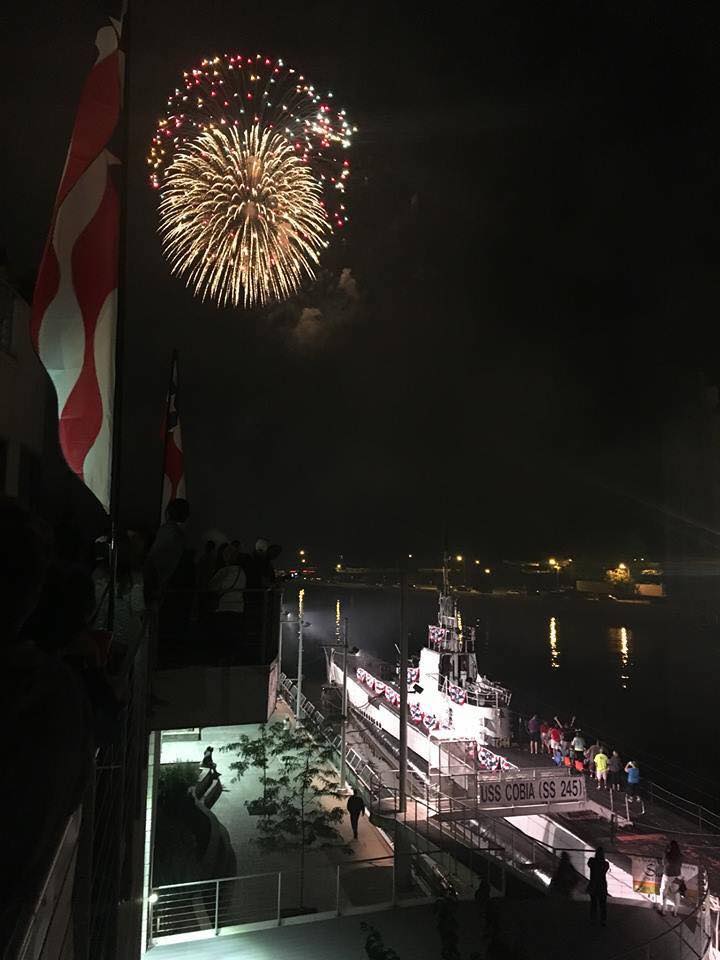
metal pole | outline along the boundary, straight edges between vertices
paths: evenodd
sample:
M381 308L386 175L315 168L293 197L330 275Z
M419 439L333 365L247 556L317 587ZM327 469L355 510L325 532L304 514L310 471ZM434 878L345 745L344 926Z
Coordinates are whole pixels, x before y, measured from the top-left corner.
M277 896L277 923L280 927L282 918L281 907L282 881L282 875L281 871L278 871Z
M402 573L400 580L400 713L399 746L399 812L404 813L406 809L407 795L407 728L408 714L407 693L408 634L407 627L408 580L407 573Z
M278 645L278 665L277 688L277 696L279 699L282 683L281 685L282 669L282 657L283 635L282 606L281 604L280 615Z
M347 667L348 645L348 619L345 617L344 624L343 651L343 676L342 699L341 736L341 758L340 781L340 790L344 789L346 781L346 738L347 716Z
M296 712L296 716L297 722L301 720L302 677L303 661L303 632L302 609L302 604L300 610L298 633L298 668L297 689Z
M219 933L219 880L216 880L215 885L215 932L216 937Z

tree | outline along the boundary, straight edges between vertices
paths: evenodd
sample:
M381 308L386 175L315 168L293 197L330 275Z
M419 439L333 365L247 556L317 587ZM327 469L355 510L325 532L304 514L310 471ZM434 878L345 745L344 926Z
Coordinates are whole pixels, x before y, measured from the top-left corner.
M272 749L274 744L273 727L270 727L270 738L266 724L260 724L260 738L242 735L239 741L227 744L221 748L224 752L236 752L236 759L228 765L233 772L233 782L239 782L248 770L253 767L260 768L263 793L262 797L247 801L245 805L251 815L267 815L277 812L277 783L268 779L268 766L272 758Z
M243 738L225 749L236 749L237 759L230 765L239 780L252 766L261 769L263 795L245 802L248 812L261 814L256 841L265 852L297 850L299 857L299 882L300 908L304 906L305 853L308 847L319 848L338 845L343 840L337 825L342 821L345 811L341 806L330 806L327 801L342 798L337 772L333 764L334 750L330 743L317 740L303 727L281 724L261 727L260 738Z

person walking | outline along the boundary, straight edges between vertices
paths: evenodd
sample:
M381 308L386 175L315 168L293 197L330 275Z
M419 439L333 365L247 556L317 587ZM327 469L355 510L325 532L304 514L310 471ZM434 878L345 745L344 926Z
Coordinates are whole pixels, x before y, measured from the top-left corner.
M623 764L617 750L613 750L608 763L608 784L610 789L615 790L620 790L622 783Z
M663 859L663 869L659 897L660 913L664 915L666 899L670 899L673 909L673 915L677 916L682 882L682 854L677 842L672 840L666 850Z
M624 769L627 776L627 791L631 799L635 800L640 798L639 794L640 788L640 771L636 762L631 760L626 765Z
M536 712L534 713L527 724L527 728L530 739L530 754L537 755L541 736L540 733L541 721Z
M590 872L590 876L586 892L590 895L590 915L591 923L595 923L599 911L601 925L605 927L607 919L607 899L608 895L607 882L607 874L609 870L609 863L605 858L603 846L599 846L596 850L595 855L588 860L588 865Z
M358 828L359 818L365 815L365 804L357 788L353 788L353 794L348 798L347 805L347 809L349 813L354 839L358 840Z
M599 752L595 754L594 762L598 789L607 789L607 778L609 762L609 758L605 752L604 748L600 746Z

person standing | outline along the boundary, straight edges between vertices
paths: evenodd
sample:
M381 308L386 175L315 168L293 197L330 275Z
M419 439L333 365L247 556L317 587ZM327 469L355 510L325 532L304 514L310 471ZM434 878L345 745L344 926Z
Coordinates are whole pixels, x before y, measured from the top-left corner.
M636 761L629 761L624 768L627 775L627 791L631 799L639 799L640 783L640 771Z
M591 923L595 923L599 911L601 925L605 927L607 919L607 899L608 895L607 882L607 874L609 870L609 863L605 858L603 846L599 846L596 850L595 855L588 860L590 875L587 892L590 896L590 915Z
M245 607L245 597L246 575L235 549L229 544L222 549L222 565L210 581L209 592L215 596L215 611L213 615L216 639L224 656L232 658L237 655L237 646L243 635L243 614Z
M166 522L160 527L144 564L144 587L146 608L152 609L158 606L163 594L180 564L185 548L185 537L184 528L190 514L189 506L187 500L179 498L170 502L166 509Z
M541 750L543 754L550 754L549 743L549 725L544 719L540 726Z
M680 888L682 881L682 854L677 842L672 840L666 850L663 859L663 869L660 890L660 913L664 915L666 899L670 899L673 907L673 915L677 916L680 894Z
M622 783L623 764L617 750L613 750L608 763L608 783L611 790L619 790Z
M555 754L556 750L559 750L562 738L562 732L559 724L555 721L550 727L549 734L549 751L551 755Z
M358 830L359 818L365 815L365 804L357 788L353 788L353 794L348 798L347 805L347 809L349 813L354 839L358 840Z
M607 789L607 779L609 759L603 747L599 747L599 752L595 754L594 760L598 789Z
M550 892L564 897L570 897L573 889L577 885L578 876L572 865L567 851L562 851L558 865L550 884Z
M540 719L535 712L527 723L527 728L530 739L530 753L534 755L538 755L538 749L540 741L540 733L541 723Z
M598 740L597 740L587 748L585 752L585 757L587 762L588 772L592 778L596 773L595 766L595 756L601 751L601 746Z
M575 730L575 735L572 741L571 745L573 753L573 768L576 772L581 773L584 767L585 750L586 748L585 740L580 730Z

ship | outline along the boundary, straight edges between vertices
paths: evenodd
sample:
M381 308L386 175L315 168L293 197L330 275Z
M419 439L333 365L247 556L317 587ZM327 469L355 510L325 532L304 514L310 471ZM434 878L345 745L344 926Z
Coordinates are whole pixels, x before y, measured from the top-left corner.
M463 744L481 768L491 770L515 769L515 765L499 751L510 745L511 733L510 703L512 695L509 689L489 679L478 668L476 646L477 626L465 624L457 602L451 591L445 563L443 574L443 586L439 593L437 623L428 625L427 639L414 663L406 663L408 692L407 731L408 749L425 763L428 771L441 768L442 748L450 743ZM347 659L347 693L349 705L371 723L399 740L400 720L400 662L390 663L361 652L350 654L337 646L327 651L328 680L332 686L343 686L343 660Z

